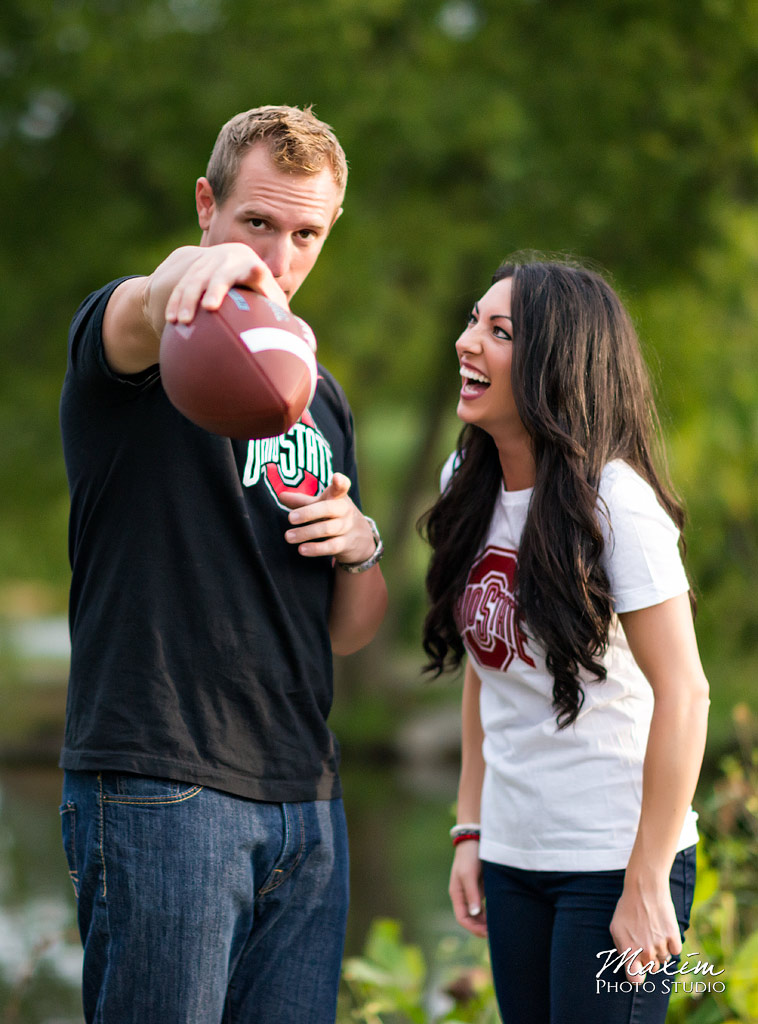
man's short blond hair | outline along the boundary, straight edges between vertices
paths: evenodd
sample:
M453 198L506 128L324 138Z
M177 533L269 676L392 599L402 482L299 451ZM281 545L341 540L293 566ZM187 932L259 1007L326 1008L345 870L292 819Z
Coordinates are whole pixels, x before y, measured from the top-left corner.
M220 130L210 157L206 173L217 205L221 205L233 190L242 157L256 143L265 141L274 164L281 170L298 174L316 174L326 166L330 167L342 199L345 190L348 170L345 154L332 128L315 117L310 107L303 109L290 106L269 106L255 108L235 115Z

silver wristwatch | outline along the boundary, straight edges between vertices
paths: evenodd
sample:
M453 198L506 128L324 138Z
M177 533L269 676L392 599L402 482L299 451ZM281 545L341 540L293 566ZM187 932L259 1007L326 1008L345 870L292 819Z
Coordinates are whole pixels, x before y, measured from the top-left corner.
M369 526L376 545L375 549L371 556L364 561L355 563L348 563L337 561L337 565L343 570L352 574L357 574L368 570L378 563L384 552L384 547L377 526L373 519L368 516L363 516Z

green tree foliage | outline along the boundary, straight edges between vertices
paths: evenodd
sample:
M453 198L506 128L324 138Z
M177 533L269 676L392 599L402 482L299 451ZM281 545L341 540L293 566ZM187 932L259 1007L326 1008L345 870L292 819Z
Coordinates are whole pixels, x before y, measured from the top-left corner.
M758 10L750 0L549 0L150 0L5 0L0 15L0 142L6 201L0 256L3 285L0 414L4 442L0 456L0 580L39 578L65 592L66 491L57 433L57 396L65 362L65 325L84 294L113 276L150 270L173 246L198 239L191 192L222 121L241 108L268 102L312 103L343 139L352 167L345 213L297 304L319 335L323 358L345 383L358 415L366 501L379 510L392 541L387 560L398 630L416 642L424 551L412 538L412 522L434 493L436 468L455 432L454 396L458 381L452 344L468 307L502 257L516 248L568 251L606 267L635 309L658 371L675 471L694 514L691 547L711 661L729 665L728 678L744 681L755 667L756 603L749 585L755 572L756 371L754 355Z

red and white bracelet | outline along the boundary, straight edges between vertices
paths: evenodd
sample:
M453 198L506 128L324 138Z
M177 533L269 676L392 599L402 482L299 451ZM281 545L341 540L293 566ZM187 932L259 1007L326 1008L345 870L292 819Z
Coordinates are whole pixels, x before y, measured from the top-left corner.
M480 823L464 823L455 825L451 828L449 833L454 847L465 841L473 840L478 842L480 839Z

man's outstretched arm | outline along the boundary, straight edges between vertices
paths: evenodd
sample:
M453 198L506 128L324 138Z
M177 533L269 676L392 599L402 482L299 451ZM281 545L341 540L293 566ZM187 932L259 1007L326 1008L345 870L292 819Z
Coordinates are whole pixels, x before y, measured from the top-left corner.
M268 268L252 248L242 243L234 242L210 246L186 246L173 251L150 276L128 279L115 289L106 307L103 325L103 341L106 358L111 369L120 374L135 374L158 362L161 335L166 321L188 323L192 321L199 305L208 310L218 309L230 288L236 284L243 285L263 294L284 308L288 308L287 299Z

